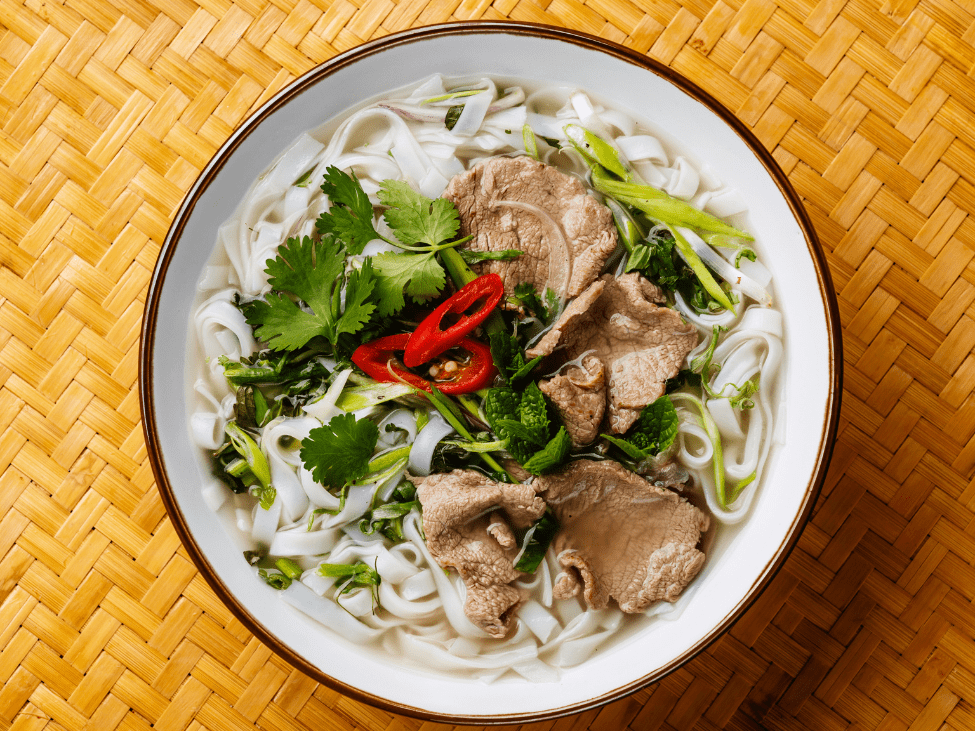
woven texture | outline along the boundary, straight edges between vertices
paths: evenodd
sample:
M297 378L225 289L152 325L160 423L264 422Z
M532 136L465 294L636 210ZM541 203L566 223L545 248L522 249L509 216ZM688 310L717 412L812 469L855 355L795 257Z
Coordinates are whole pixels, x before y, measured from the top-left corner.
M208 589L181 547L155 490L141 432L136 385L139 328L148 280L172 215L202 166L244 117L290 80L344 49L409 26L476 18L525 20L568 26L617 41L673 67L709 91L755 131L800 191L827 253L840 302L846 362L842 420L829 480L795 552L762 597L729 632L700 656L656 685L597 711L524 728L582 731L677 729L792 729L914 731L975 728L975 399L975 262L975 2L958 0L237 0L0 0L0 682L0 731L219 730L430 731L446 727L389 715L343 697L298 673L249 635Z

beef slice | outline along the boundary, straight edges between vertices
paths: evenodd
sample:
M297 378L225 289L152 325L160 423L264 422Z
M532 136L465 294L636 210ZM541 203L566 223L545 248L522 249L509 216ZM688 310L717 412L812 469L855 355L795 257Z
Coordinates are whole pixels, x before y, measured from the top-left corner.
M664 394L667 379L676 376L684 359L697 343L698 335L694 325L685 321L676 310L656 305L662 294L658 287L636 272L616 277L605 275L569 304L551 329L526 355L530 358L557 353L564 360L571 360L589 351L602 362L607 374L608 418L610 429L615 433L624 433L630 428L643 408Z
M504 638L510 627L512 610L522 598L519 591L509 584L523 574L513 567L518 548L512 528L527 528L545 512L545 504L531 486L496 482L473 470L456 470L445 474L436 474L423 478L412 477L422 509L423 527L429 552L442 568L457 570L465 582L467 593L464 610L470 620L493 637Z
M467 246L474 251L521 250L523 254L513 260L480 262L472 267L478 274L496 272L503 278L506 294L511 295L518 284L530 282L541 296L547 286L564 298L577 296L597 278L605 262L616 246L616 232L611 211L589 195L581 181L562 173L555 168L527 157L497 157L482 162L451 180L442 196L455 204L459 213L461 236L474 236Z
M555 594L562 599L581 593L589 607L599 610L615 599L624 612L640 612L658 600L674 601L702 568L706 556L695 547L710 524L708 516L673 492L656 486L615 462L581 460L571 463L564 471L536 478L535 486L560 521L560 529L552 544L564 571L556 581Z

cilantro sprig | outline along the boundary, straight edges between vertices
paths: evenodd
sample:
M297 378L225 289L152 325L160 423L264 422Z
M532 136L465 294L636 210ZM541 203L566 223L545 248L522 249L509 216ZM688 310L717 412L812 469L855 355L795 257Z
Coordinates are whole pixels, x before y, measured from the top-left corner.
M345 333L353 334L365 327L376 307L373 294L376 287L376 275L368 260L359 268L346 272L345 246L331 238L315 241L307 236L301 239L291 238L278 249L277 258L267 260L266 270L272 290L263 301L249 303L246 313L247 322L255 328L255 335L273 350L288 351L300 349L316 336L323 336L337 351L339 336ZM341 295L344 287L345 293L343 308Z

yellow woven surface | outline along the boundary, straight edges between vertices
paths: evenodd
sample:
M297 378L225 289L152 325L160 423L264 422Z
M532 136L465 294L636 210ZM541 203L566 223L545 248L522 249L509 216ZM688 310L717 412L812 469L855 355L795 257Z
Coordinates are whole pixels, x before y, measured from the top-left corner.
M473 18L529 20L577 28L620 42L670 65L704 87L754 129L802 194L826 250L840 300L847 361L843 416L829 481L796 551L760 600L722 640L665 680L604 709L530 729L795 729L913 731L975 728L975 439L975 357L975 123L975 3L959 0L304 0L0 0L0 681L0 731L299 729L392 731L443 728L373 710L319 686L268 652L217 601L182 550L155 490L142 438L136 386L139 325L150 273L179 200L211 154L250 111L297 75L359 42L414 25Z

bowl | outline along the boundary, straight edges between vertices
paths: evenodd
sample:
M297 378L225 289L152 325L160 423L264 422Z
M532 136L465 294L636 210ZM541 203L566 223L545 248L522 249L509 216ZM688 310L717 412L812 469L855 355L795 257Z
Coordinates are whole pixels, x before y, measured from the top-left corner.
M795 544L823 482L837 426L841 362L838 314L824 256L799 197L771 156L735 116L700 89L666 67L621 46L577 32L530 24L479 22L426 27L395 34L353 49L312 70L275 96L235 131L208 163L178 211L161 252L150 287L142 332L140 393L146 442L157 485L179 537L215 593L250 631L292 665L338 691L393 712L452 723L509 724L541 720L584 710L624 696L673 671L721 635L765 588ZM283 612L271 588L258 580L203 499L201 489L211 478L202 454L191 442L188 431L186 344L195 286L211 254L219 225L230 216L248 187L292 139L372 97L437 73L455 77L483 73L577 86L644 119L710 165L716 176L741 190L749 205L750 225L764 243L763 260L772 273L785 326L786 356L780 375L780 437L748 519L718 536L703 571L693 584L694 598L674 620L649 622L562 674L558 682L535 684L517 679L486 683L411 669L374 650L361 648L315 628L298 612Z

